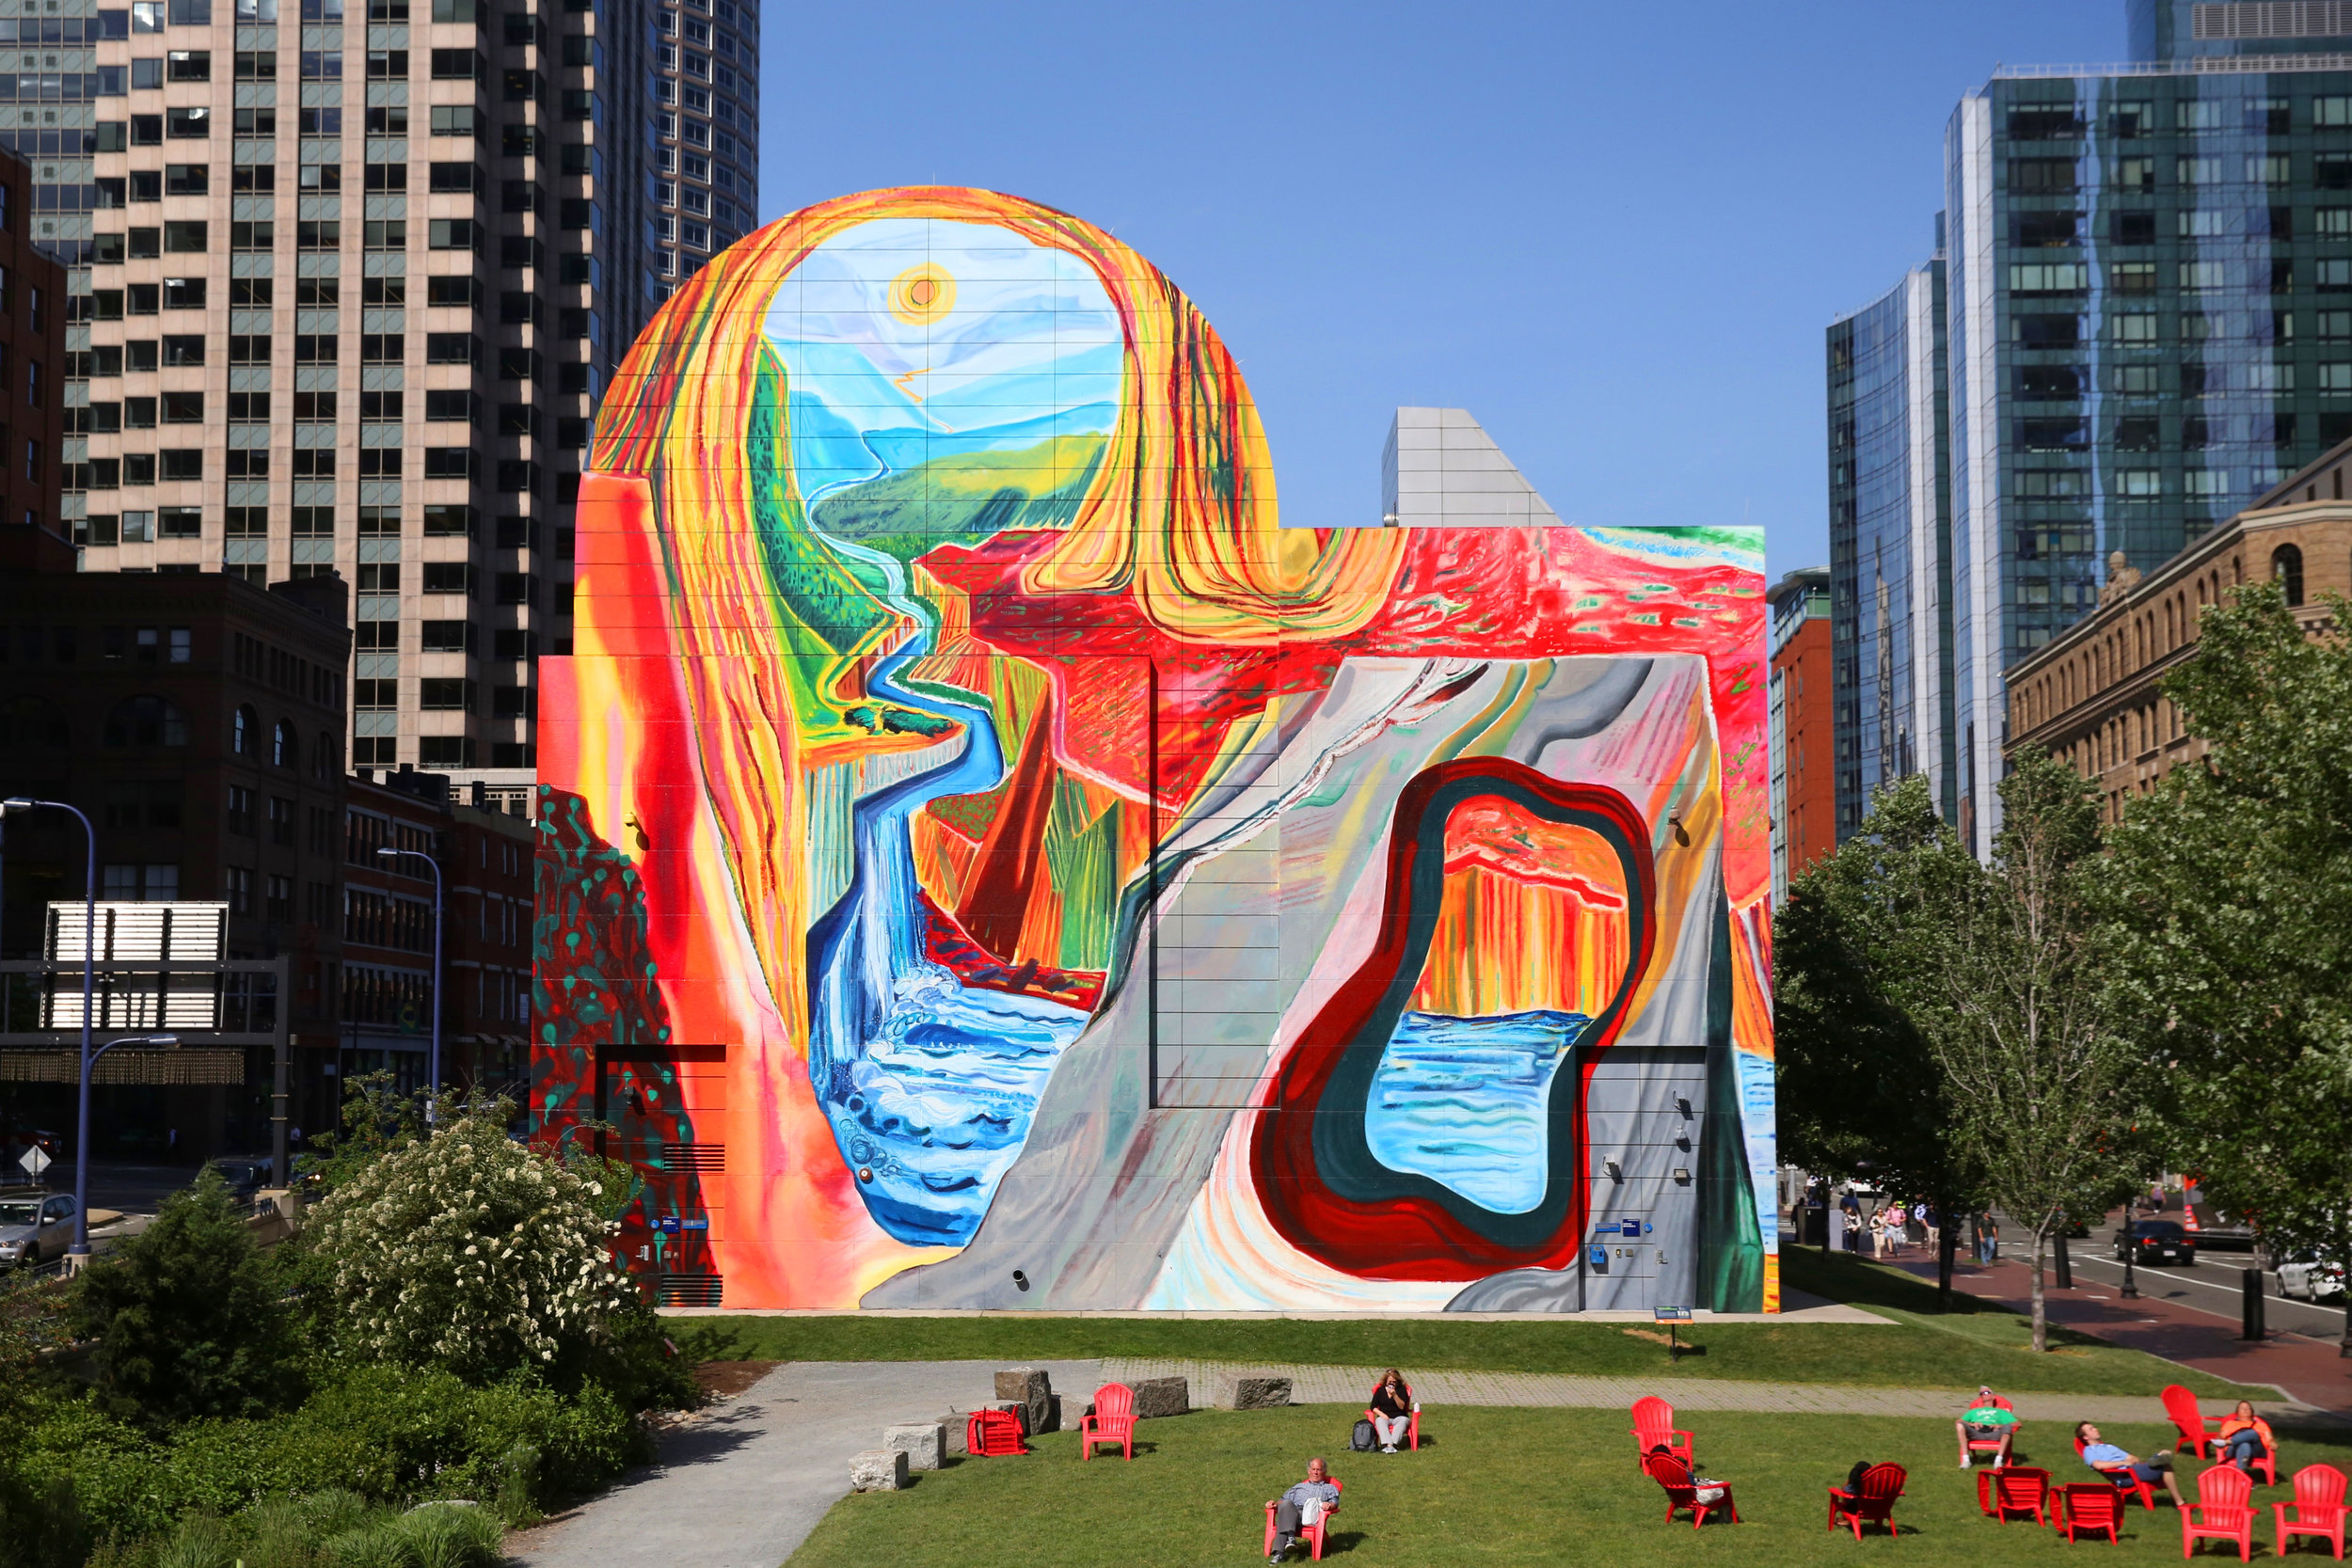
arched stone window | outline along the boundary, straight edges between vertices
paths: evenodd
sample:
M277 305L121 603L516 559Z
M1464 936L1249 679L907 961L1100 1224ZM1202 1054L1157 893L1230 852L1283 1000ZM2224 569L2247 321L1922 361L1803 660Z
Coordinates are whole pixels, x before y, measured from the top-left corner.
M2300 548L2291 544L2279 546L2271 554L2271 577L2280 584L2287 604L2292 607L2303 604L2303 563Z
M294 726L289 721L281 720L274 727L271 763L276 767L292 769L298 766L298 743Z
M237 756L257 757L259 750L259 719L251 705L242 705L234 710L232 717L232 751Z

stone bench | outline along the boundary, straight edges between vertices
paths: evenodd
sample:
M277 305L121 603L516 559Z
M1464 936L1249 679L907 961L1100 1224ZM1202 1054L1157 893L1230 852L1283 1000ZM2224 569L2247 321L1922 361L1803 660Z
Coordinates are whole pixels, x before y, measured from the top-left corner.
M908 1484L909 1467L907 1451L897 1448L863 1451L853 1455L850 1463L850 1481L852 1491L859 1493L904 1489Z

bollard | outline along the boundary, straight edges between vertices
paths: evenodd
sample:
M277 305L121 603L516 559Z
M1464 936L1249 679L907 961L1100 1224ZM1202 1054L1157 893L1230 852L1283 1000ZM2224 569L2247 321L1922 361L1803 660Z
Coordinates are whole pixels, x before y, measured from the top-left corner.
M2242 1339L2261 1342L2265 1337L2264 1275L2259 1266L2242 1269L2243 1307Z
M2069 1290L2074 1288L2067 1237L2062 1233L2055 1237L2055 1269L2057 1289Z

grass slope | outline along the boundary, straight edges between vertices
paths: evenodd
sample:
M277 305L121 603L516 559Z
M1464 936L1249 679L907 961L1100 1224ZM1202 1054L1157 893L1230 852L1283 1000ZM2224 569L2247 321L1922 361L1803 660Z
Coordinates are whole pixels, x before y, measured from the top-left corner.
M1327 1557L1355 1567L1529 1564L1641 1565L1737 1561L1744 1568L1772 1568L1867 1556L1912 1566L2054 1561L2078 1551L2050 1530L2020 1523L2000 1526L1977 1512L1975 1474L1957 1469L1950 1426L1941 1421L1689 1413L1702 1472L1732 1482L1742 1524L1662 1524L1663 1494L1635 1469L1622 1412L1479 1408L1430 1412L1423 1451L1391 1456L1343 1452L1353 1412L1324 1405L1257 1414L1204 1413L1140 1424L1136 1460L1077 1464L1072 1434L1047 1434L1028 1457L967 1461L919 1478L908 1492L846 1497L790 1560L792 1568L864 1568L876 1562L947 1561L964 1568L1051 1568L1114 1561L1134 1568L1259 1560L1264 1501L1297 1478L1309 1454L1327 1454L1347 1488ZM1912 1475L1895 1515L1904 1540L1824 1533L1826 1489L1861 1460L1902 1463ZM2175 1513L2162 1503L2153 1515L2128 1508L2122 1549L2099 1544L2099 1562L2175 1560L2180 1539ZM2352 1464L2352 1432L2281 1433L2281 1477L2312 1462ZM2056 1426L2027 1426L2024 1449L2060 1483L2088 1478ZM2167 1428L2110 1427L2106 1435L2143 1454L2169 1440ZM2288 1487L2256 1490L2266 1553L2269 1500L2292 1497Z
M1373 1321L814 1317L730 1316L673 1321L673 1338L697 1360L1028 1360L1121 1356L1648 1376L1661 1381L1768 1381L1970 1390L1981 1381L2007 1391L2151 1396L2167 1384L2179 1381L2208 1399L2240 1393L2237 1386L2133 1351L2074 1337L2049 1355L2029 1351L2024 1318L1972 1304L1946 1318L1932 1315L1933 1291L1894 1272L1834 1259L1820 1274L1798 1261L1796 1287L1824 1294L1845 1289L1901 1321L1889 1324L1706 1324L1694 1335L1707 1353L1672 1365L1646 1327L1541 1318L1502 1323L1429 1319Z

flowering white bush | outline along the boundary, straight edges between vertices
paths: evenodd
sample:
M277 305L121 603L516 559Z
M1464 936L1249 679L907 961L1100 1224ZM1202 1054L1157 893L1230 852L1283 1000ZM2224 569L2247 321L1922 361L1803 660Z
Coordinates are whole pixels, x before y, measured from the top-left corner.
M607 1237L617 1228L598 1212L599 1184L510 1139L494 1118L469 1116L376 1160L329 1195L313 1212L308 1228L347 1316L346 1329L366 1350L393 1360L443 1365L464 1376L483 1377L522 1365L548 1362L636 1300L634 1289L610 1262Z

